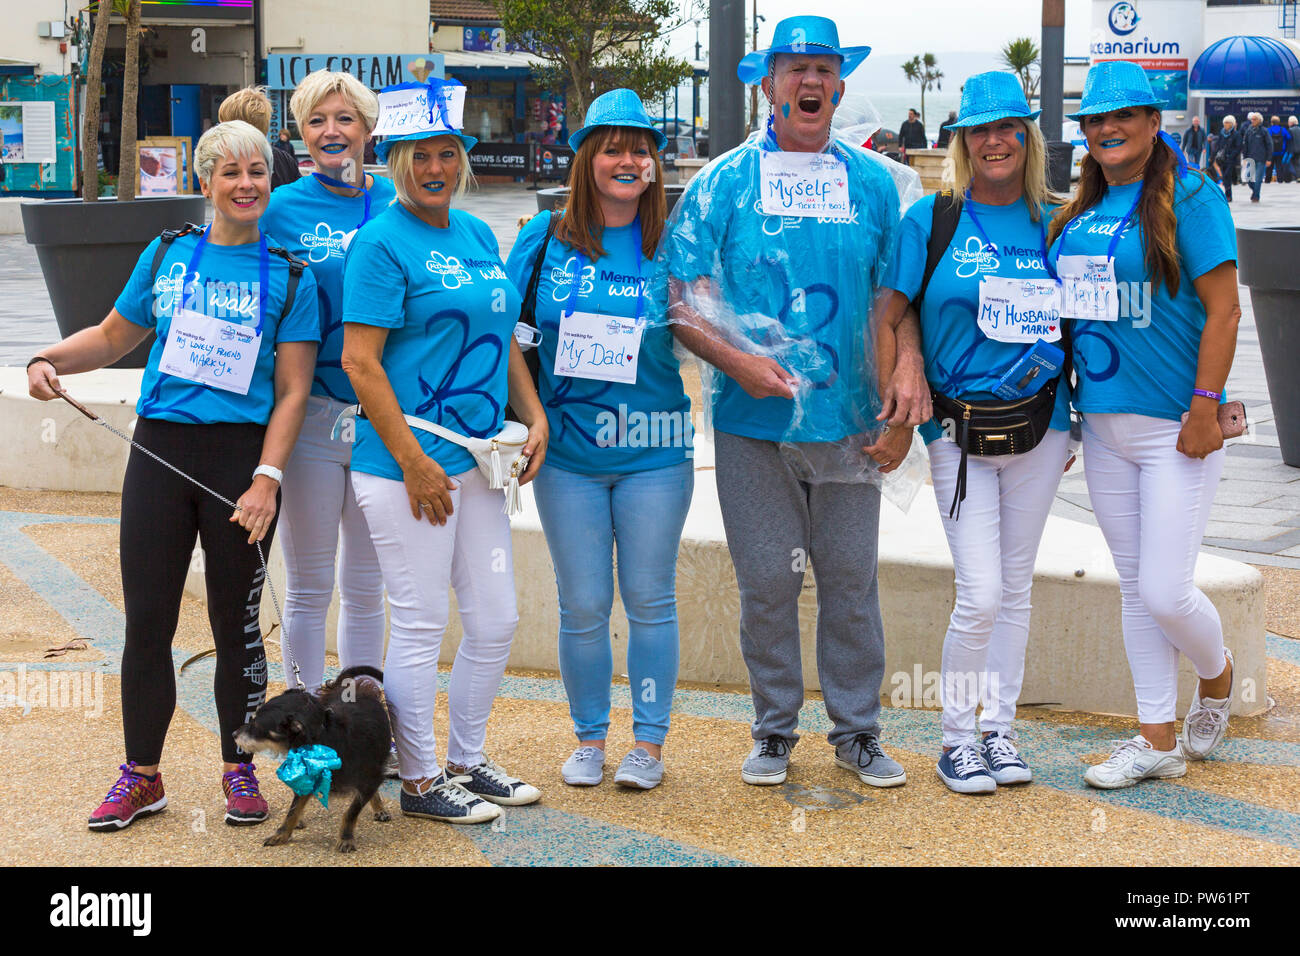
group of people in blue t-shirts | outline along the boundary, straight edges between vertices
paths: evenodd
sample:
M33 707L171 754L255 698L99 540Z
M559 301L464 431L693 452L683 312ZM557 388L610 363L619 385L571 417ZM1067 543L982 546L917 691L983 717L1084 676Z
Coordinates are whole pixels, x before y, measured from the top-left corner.
M469 184L473 138L459 129L464 87L435 80L381 99L346 73L311 73L290 102L316 171L270 195L270 143L239 120L212 127L196 145L196 171L214 212L211 226L166 233L148 247L105 322L41 351L28 366L31 395L54 399L60 376L108 365L154 332L134 439L198 485L133 449L122 489L121 559L127 626L122 666L125 764L89 827L112 832L166 806L159 766L176 695L170 648L195 535L205 548L227 823L259 824L269 813L251 762L232 737L264 699L269 674L258 622L266 546L278 525L288 575L282 649L295 681L313 691L324 681L326 614L337 586L339 663L382 669L404 814L456 823L484 822L542 793L488 757L487 725L518 623L509 517L530 482L555 570L559 604L558 656L577 746L559 768L565 785L594 787L604 780L615 668L609 623L616 582L627 617L633 744L613 773L617 785L648 790L661 784L679 658L676 557L695 483L690 410L678 360L683 348L706 362L719 505L740 594L739 638L756 711L741 780L757 787L785 782L805 696L798 606L809 564L817 581L816 659L835 763L875 788L904 785L907 770L881 747L879 714L885 655L876 570L881 484L907 457L919 427L953 560L956 599L942 647L940 781L955 793L984 793L1033 779L1013 728L1028 639L1034 561L1057 486L1081 442L1092 504L1118 571L1140 732L1084 775L1098 789L1181 775L1223 740L1232 701L1233 665L1214 606L1193 584L1194 563L1224 459L1220 413L1239 319L1233 226L1224 199L1161 132L1160 106L1139 66L1113 61L1090 70L1077 118L1090 148L1072 198L1048 191L1043 137L1014 75L992 72L967 79L940 192L903 209L887 162L831 135L845 79L870 49L842 46L832 20L802 15L778 23L771 48L746 55L738 71L771 105L768 127L700 172L668 217L660 153L666 142L630 89L598 96L570 141L575 153L566 208L530 219L504 262L490 227L454 206ZM439 660L453 590L464 631L449 677L444 757L434 736ZM1200 677L1180 734L1174 721L1180 653ZM389 178L363 172L364 145L378 127ZM776 179L808 184L791 208L772 209Z

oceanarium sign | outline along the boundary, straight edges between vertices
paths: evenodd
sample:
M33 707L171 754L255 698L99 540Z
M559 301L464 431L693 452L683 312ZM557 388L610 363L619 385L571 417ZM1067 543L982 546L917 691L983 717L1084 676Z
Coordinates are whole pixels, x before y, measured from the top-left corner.
M1126 60L1138 63L1145 69L1154 91L1170 110L1181 111L1187 109L1187 79L1190 62L1199 54L1202 45L1204 6L1199 0L1094 0L1090 53L1091 61Z

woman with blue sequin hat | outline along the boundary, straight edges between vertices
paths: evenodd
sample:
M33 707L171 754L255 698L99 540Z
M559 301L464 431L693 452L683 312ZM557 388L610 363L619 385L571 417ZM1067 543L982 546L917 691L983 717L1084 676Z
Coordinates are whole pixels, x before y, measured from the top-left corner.
M345 262L342 309L344 336L342 363L365 414L356 420L351 482L374 543L389 596L391 625L384 677L402 781L399 804L404 814L454 823L483 823L500 815L499 805L531 804L541 792L493 763L485 753L486 727L517 625L510 528L500 489L507 473L526 484L546 457L547 423L513 334L520 299L506 276L495 237L485 222L451 206L472 180L467 153L476 141L459 130L465 91L461 83L434 81L380 90L379 154L388 164L398 199L356 233ZM434 731L439 649L449 621L449 586L455 589L464 634L450 678L446 762L440 764ZM493 468L485 475L466 442L493 440ZM524 422L507 425L503 416L508 397ZM520 432L505 449L497 446L510 431Z
M1063 199L1048 192L1044 141L1017 76L991 71L967 79L944 170L944 191L915 203L903 217L899 242L883 285L892 290L879 334L884 349L911 317L908 303L916 303L922 352L936 417L920 427L929 452L934 489L953 559L956 599L944 640L942 659L942 750L935 770L945 785L957 794L990 793L1003 786L1030 782L1033 772L1016 748L1013 722L1023 681L1034 567L1042 533L1069 453L1069 384L1063 375L1063 330L1051 311L1057 293L1046 263L1046 223ZM979 441L984 415L1004 415L1013 402L1032 427L993 430L1006 438ZM1028 321L996 322L989 317L1008 290ZM1037 364L1039 358L1055 357L1055 366ZM939 257L927 272L932 249ZM976 707L984 703L977 728Z
M1084 774L1087 783L1103 790L1131 786L1145 779L1183 776L1187 759L1205 759L1225 737L1232 698L1233 669L1217 609L1194 584L1195 564L1225 458L1219 412L1233 358L1239 317L1235 231L1224 196L1200 172L1188 169L1180 149L1161 128L1161 106L1140 65L1116 60L1094 65L1088 73L1077 118L1088 145L1075 198L1052 220L1050 258L1062 282L1062 314L1073 319L1073 357L1077 380L1074 404L1083 417L1083 448L1090 499L1120 576L1125 644L1135 688L1140 733ZM1179 655L1189 657L1199 677L1180 737L1175 734Z
M678 545L693 492L692 428L672 333L644 286L667 215L660 153L667 137L653 126L636 92L620 88L598 96L568 143L575 149L569 202L563 213L541 213L523 228L506 265L540 336L538 384L552 433L547 462L533 488L555 571L560 615L558 651L577 747L562 766L563 781L572 786L595 786L603 780L614 665L609 626L615 579L628 620L627 672L632 683L632 746L614 774L616 784L647 790L660 784L679 655L675 578ZM603 346L581 353L566 346L592 333ZM593 364L593 356L618 352L618 364Z

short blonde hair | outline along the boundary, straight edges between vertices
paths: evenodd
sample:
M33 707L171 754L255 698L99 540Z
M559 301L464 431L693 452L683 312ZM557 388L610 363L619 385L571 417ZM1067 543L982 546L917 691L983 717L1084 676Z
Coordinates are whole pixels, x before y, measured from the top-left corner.
M1226 126L1236 127L1237 123L1236 118L1230 114L1223 117L1222 124Z
M1032 219L1036 222L1041 221L1047 205L1059 205L1065 200L1049 191L1046 179L1046 165L1047 153L1044 137L1037 123L1018 117L1008 117L1021 121L1026 131L1025 141L1026 155L1023 185L1023 195ZM955 201L961 201L970 185L973 174L973 168L964 138L967 127L953 130L942 172L942 181L945 187L952 189Z
M271 146L265 135L248 123L241 120L233 120L219 123L207 130L200 138L195 148L194 159L195 172L202 183L208 183L218 162L229 156L240 158L261 157L267 165L268 173L272 165Z
M417 145L427 140L405 140L392 143L387 156L387 164L396 193L396 198L409 208L417 206L407 188L407 182L412 173L413 163L413 154ZM458 154L460 164L453 195L456 199L461 197L469 187L476 184L470 165L468 155L460 138L452 134L432 134L428 139L432 140L444 136L449 136Z
M218 121L222 123L240 119L260 130L265 137L268 133L272 114L272 105L263 87L246 87L224 98L219 108Z
M362 118L368 135L377 123L379 108L377 95L349 73L320 69L309 74L298 84L290 99L289 108L300 131L307 118L323 100L336 93L342 96Z

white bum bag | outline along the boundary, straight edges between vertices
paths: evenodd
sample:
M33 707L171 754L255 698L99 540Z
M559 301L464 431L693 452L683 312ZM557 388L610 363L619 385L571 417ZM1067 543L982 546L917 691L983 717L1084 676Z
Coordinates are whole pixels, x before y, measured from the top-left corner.
M504 511L508 516L522 512L519 478L526 471L529 460L523 451L528 439L528 428L521 423L507 420L501 432L490 438L467 437L445 427L411 415L403 415L410 427L430 433L467 449L473 456L479 469L488 480L490 488L503 490L505 495ZM337 440L346 422L359 416L366 418L360 404L348 406L338 417L332 429L331 438Z

